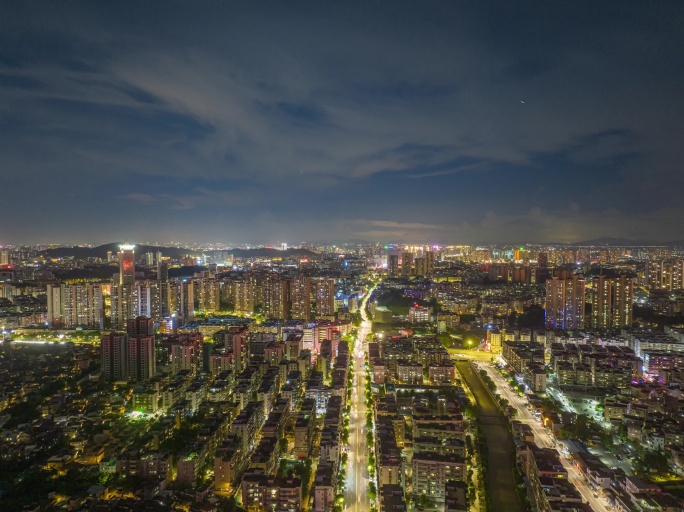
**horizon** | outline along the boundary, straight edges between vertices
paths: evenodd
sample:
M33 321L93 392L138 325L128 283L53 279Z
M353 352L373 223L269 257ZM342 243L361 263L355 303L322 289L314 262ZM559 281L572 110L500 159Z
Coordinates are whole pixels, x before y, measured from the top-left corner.
M679 99L684 53L684 3L574 3L547 9L498 1L494 5L396 2L390 10L381 4L306 6L267 2L233 5L118 2L107 6L78 0L64 5L38 1L4 5L0 25L0 157L5 194L0 202L0 217L13 220L0 227L0 240L34 244L66 240L76 244L101 239L103 228L114 238L191 241L217 239L262 244L275 240L369 239L430 243L440 240L534 240L538 243L566 243L609 236L664 241L681 239L684 214L679 192L684 186L682 134L684 105Z
M171 241L164 242L156 241L142 241L129 244L134 249L139 247L185 249L196 249L201 248L208 251L247 250L266 249L280 251L303 249L310 247L323 246L371 245L407 247L417 247L421 248L431 246L441 249L449 247L470 246L520 246L537 247L572 246L615 247L647 247L684 246L684 240L640 240L612 237L601 237L589 240L580 240L573 242L547 242L513 241L498 242L484 241L471 242L453 241L449 242L441 241L436 241L429 243L409 242L393 240L365 240L355 239L345 240L311 241L259 243L238 242L230 243L215 241L200 241L183 243ZM10 243L0 244L0 248L25 247L72 248L87 248L94 249L105 246L125 244L123 241L110 241L102 243L87 243L51 242L31 244L19 243Z

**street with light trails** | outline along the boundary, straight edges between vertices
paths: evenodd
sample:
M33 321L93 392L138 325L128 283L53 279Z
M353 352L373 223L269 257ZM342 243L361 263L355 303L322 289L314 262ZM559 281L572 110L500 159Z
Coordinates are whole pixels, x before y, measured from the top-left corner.
M366 338L371 331L372 323L366 312L366 304L374 289L369 290L359 305L362 321L353 349L353 385L351 403L349 441L349 452L346 487L345 492L345 511L366 512L370 510L371 506L369 495L368 449L365 430L366 420L365 381L365 365Z

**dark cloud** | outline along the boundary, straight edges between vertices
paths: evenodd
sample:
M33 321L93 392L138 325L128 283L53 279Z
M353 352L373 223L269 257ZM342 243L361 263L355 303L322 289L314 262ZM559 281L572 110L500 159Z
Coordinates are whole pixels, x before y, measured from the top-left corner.
M0 166L3 182L1 241L106 241L110 239L263 241L361 237L418 241L572 240L602 236L632 236L636 238L680 238L684 105L681 101L684 9L680 2L525 3L500 1L481 5L446 2L343 3L89 2L0 2Z

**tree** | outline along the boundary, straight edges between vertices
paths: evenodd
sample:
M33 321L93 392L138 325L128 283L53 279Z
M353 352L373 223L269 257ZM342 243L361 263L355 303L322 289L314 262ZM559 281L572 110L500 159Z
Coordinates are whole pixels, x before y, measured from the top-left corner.
M656 450L649 450L644 453L643 457L638 457L635 461L635 467L641 471L650 472L665 472L669 470L669 465L666 454L662 451Z
M374 482L370 481L368 487L368 495L371 501L375 500L377 496L377 493L376 488Z
M618 435L620 439L623 443L628 441L628 431L627 426L623 423L621 423L618 430Z
M614 448L614 437L611 431L607 430L606 429L601 436L601 442L607 450L612 451Z

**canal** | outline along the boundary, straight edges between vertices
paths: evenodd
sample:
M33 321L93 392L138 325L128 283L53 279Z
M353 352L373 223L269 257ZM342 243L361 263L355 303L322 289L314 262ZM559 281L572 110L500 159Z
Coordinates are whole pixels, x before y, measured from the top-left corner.
M516 491L514 475L515 455L514 443L505 418L478 376L474 372L470 362L457 362L456 366L464 381L471 390L477 401L476 410L478 426L484 436L486 445L486 453L481 455L487 458L488 465L487 482L487 493L489 500L488 510L500 512L522 512L522 508Z

